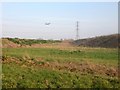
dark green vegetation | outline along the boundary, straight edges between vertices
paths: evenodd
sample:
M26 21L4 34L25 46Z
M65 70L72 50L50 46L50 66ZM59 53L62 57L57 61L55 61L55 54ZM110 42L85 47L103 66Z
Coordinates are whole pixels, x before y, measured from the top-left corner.
M60 42L62 41L56 40L40 40L30 39L26 39L12 38L5 38L8 39L10 41L14 42L14 43L22 45L27 45L38 44L51 43Z
M3 54L2 58L3 66L3 72L2 76L3 88L17 88L67 88L65 87L73 88L120 88L119 83L120 85L120 83L117 76L118 76L118 68L117 70L118 64L118 53L117 49L93 48L73 47L68 49L42 48L3 48Z
M120 36L119 34L114 34L112 35L102 36L91 38L82 39L74 41L73 44L80 46L85 46L89 47L87 46L92 47L100 47L111 48L115 48L119 46L118 44L118 40L120 39L118 39Z

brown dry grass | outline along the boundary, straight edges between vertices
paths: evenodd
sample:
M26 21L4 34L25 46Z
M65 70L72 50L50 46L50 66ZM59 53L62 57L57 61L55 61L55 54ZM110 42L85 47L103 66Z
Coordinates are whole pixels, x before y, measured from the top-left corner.
M56 61L52 62L45 61L42 57L41 59L41 57L37 58L33 61L30 57L28 59L27 57L23 58L24 63L17 58L11 57L4 57L6 58L2 58L2 63L10 63L14 62L19 65L21 65L22 68L32 68L30 69L37 68L46 68L50 70L53 70L66 71L75 73L86 74L101 75L113 77L117 77L118 75L118 71L117 67L115 67L111 66L111 67L104 64L100 64L92 62L85 60L87 61L81 61L80 63L74 62L67 62L61 63Z

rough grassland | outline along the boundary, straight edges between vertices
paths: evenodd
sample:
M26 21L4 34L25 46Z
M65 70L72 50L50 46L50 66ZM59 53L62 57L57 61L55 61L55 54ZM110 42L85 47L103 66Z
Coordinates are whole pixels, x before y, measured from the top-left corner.
M119 80L118 79L118 53L117 49L101 48L90 48L76 47L72 47L67 49L53 48L3 48L2 65L3 70L2 79L3 85L2 83L3 88L68 88L66 87L73 88L120 88L119 84L120 84Z

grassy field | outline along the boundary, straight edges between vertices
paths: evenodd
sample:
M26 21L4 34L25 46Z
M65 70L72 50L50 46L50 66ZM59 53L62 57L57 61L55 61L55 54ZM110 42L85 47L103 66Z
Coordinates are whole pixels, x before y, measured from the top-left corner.
M118 53L117 49L103 48L93 48L77 47L73 47L71 48L60 49L56 48L3 48L2 65L3 72L2 77L2 83L3 88L120 88L119 84L120 84L119 80L118 79Z

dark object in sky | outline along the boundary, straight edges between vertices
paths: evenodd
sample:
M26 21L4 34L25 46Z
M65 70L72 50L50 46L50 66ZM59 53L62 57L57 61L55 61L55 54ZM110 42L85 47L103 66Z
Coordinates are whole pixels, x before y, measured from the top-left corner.
M50 25L52 23L45 23L45 25Z

